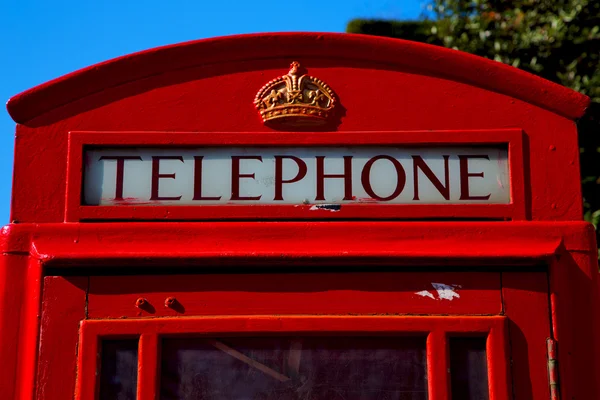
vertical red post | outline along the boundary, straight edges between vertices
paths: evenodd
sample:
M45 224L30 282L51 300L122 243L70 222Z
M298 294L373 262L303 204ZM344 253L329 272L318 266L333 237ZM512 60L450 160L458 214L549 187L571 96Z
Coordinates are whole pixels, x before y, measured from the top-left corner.
M507 400L511 399L511 389L509 369L510 349L508 345L508 335L507 333L508 325L508 320L498 320L492 327L489 332L486 344L486 348L488 368L488 376L490 396L490 400Z
M427 340L427 363L429 400L450 400L449 369L449 361L448 340L447 335L444 331L436 330L429 333Z
M155 400L158 393L158 371L159 367L158 362L159 344L158 339L158 335L154 333L143 333L140 338L138 352L138 370L137 393L137 400Z

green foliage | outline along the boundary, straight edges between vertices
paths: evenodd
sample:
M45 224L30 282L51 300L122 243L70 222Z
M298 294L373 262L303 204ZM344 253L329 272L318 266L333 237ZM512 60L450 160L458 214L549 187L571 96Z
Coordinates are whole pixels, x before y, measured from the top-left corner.
M585 117L578 122L579 132L581 171L585 211L584 218L600 229L600 0L428 0L427 12L420 21L352 20L347 27L348 32L385 36L430 43L468 52L514 66L585 94L595 102Z
M497 0L493 1L433 0L429 6L435 16L431 34L445 46L473 53L515 66L581 92L600 102L600 2L587 0Z
M374 20L366 20L356 19L349 22L347 28L347 32L353 33L357 33L398 38L410 38L409 40L424 42L430 42L432 22L428 20L418 21L396 21Z
M347 32L401 38L441 45L475 54L509 64L581 92L600 103L600 1L596 0L430 0L428 4L429 16L419 21L352 20L348 25Z

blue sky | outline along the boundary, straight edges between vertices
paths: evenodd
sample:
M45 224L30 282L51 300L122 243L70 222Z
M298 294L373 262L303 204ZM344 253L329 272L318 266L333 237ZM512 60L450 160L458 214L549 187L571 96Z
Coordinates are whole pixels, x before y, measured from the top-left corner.
M343 32L348 21L353 18L417 19L422 11L421 0L305 0L301 1L269 0L253 1L231 0L227 1L187 0L95 0L0 0L0 17L0 98L4 103L12 96L29 88L83 67L136 51L173 43L217 36L257 32L300 31ZM0 226L9 221L9 213L15 124L4 108L0 112Z

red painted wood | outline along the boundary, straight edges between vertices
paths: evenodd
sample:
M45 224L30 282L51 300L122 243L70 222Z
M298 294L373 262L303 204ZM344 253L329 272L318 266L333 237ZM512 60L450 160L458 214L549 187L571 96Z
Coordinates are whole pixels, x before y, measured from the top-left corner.
M96 337L128 337L142 333L154 333L159 335L188 334L208 335L218 333L243 334L252 333L261 334L281 332L297 333L316 332L330 333L347 332L370 334L385 333L426 333L436 330L457 334L474 333L488 333L496 326L499 330L499 338L503 337L501 333L505 322L505 316L373 316L357 315L350 318L346 316L316 315L288 316L257 315L255 316L216 316L181 318L148 318L108 320L85 320L82 324L81 336L84 341Z
M509 347L507 327L507 321L505 320L492 327L488 336L486 346L490 400L508 400L513 398L513 393L510 380L509 365L509 357L515 355Z
M324 220L365 219L380 220L400 218L407 220L415 220L431 218L443 219L448 218L465 219L496 220L519 219L525 212L510 204L477 204L468 206L459 204L455 205L439 205L432 211L430 206L424 205L393 205L389 204L375 205L365 203L343 205L337 213L326 209L311 209L311 205L271 205L261 205L245 206L241 205L207 206L149 206L145 205L117 206L79 206L71 213L67 214L67 218L72 221L107 220L171 220L176 221L184 219L197 220L233 219L250 221L258 219L275 220L284 220L305 219Z
M111 223L11 225L10 251L28 252L48 265L65 265L83 268L87 265L125 260L133 267L149 262L149 256L156 262L169 261L170 265L188 265L193 260L197 262L211 258L247 258L261 261L326 258L343 258L338 261L344 265L351 259L383 257L396 263L407 260L439 265L440 261L467 259L480 265L483 260L495 263L518 259L522 263L530 263L534 260L549 260L562 251L593 251L595 244L594 230L591 225L581 222L467 222L453 223L433 222L309 222L247 222L242 224L233 222L209 223ZM593 268L585 264L578 268Z
M32 391L40 299L37 294L42 272L51 267L72 267L85 276L90 267L130 267L143 274L147 266L187 267L192 272L204 267L261 265L312 269L313 273L323 266L344 271L350 266L422 266L471 267L486 272L492 264L512 267L518 284L520 265L551 261L550 282L552 330L558 345L562 398L600 398L600 356L598 312L599 297L596 247L593 228L582 222L576 120L589 104L589 98L504 65L450 50L397 40L337 34L268 34L206 40L151 50L94 66L16 96L7 105L17 125L11 224L0 232L0 308L0 339L4 345L0 347L0 397L10 399ZM513 192L512 205L483 207L346 208L338 216L314 217L304 209L223 209L215 214L219 219L236 212L237 219L227 222L176 222L211 218L204 209L86 208L78 203L81 161L80 138L144 145L250 141L301 144L371 143L368 141L454 143L498 143L500 131L521 132L518 140L509 135L500 139L509 146ZM285 133L263 125L251 101L265 82L282 74L294 59L332 87L344 108L341 121L328 132ZM291 324L285 319L255 318L251 321L197 318L187 326L184 318L164 318L160 329L155 320L113 321L94 334L95 322L87 325L92 335L141 331L158 333L226 328L232 330L273 329L273 325L310 330L317 318ZM510 327L511 342L517 326L525 332L524 341L516 341L524 358L538 354L537 341L529 347L530 336L542 332L531 326L543 306L540 292L504 288L506 311L515 315ZM373 332L401 327L432 328L419 323L335 318L327 321L328 329L345 329L367 321ZM83 334L80 365L86 376L95 376L97 341ZM536 398L542 380L535 375L530 397L524 378L514 378L516 398ZM475 322L465 317L444 317L445 329L462 331ZM94 378L78 381L78 398L94 398ZM503 382L503 358L495 356L491 382ZM75 347L74 328L65 328L64 349ZM509 222L459 222L472 218L513 219ZM60 329L60 319L41 323L41 329ZM499 344L490 345L490 354L501 354ZM540 364L539 356L528 359L529 367ZM504 399L501 383L494 393ZM489 324L480 327L483 333L492 329ZM69 357L57 360L72 366ZM251 221L260 216L272 222ZM389 305L371 303L377 309Z
M508 399L508 386L502 389L501 384L507 381L506 369L507 341L505 330L506 322L504 317L448 317L368 316L245 316L225 316L217 317L149 319L87 320L82 324L81 347L87 351L80 354L79 399L89 398L94 392L94 379L85 379L86 375L92 377L98 366L95 359L96 345L102 337L130 336L142 333L148 335L168 335L177 334L212 335L248 334L259 335L288 332L299 334L308 333L342 334L347 331L356 334L396 334L436 332L428 340L428 363L432 362L434 357L448 358L444 336L448 334L489 334L488 345L488 352L492 352L495 363L489 368L490 380L494 394L491 400ZM443 399L444 381L443 375L440 381L429 381L435 387L433 400ZM443 361L428 367L435 377L444 365ZM144 385L146 381L138 381L138 385ZM93 357L88 353L94 353Z
M25 291L26 295L23 296L23 314L26 318L21 322L22 328L19 341L21 346L19 349L17 366L18 370L18 381L20 385L16 393L20 398L29 399L34 397L36 382L36 373L38 366L37 359L38 355L39 317L41 313L42 266L39 260L33 258L29 258L25 278Z
M36 398L40 400L45 399L65 399L73 397L77 372L77 358L78 348L79 324L85 317L85 306L88 278L84 277L65 278L54 276L49 276L44 278L39 349L39 361L37 365L37 383ZM92 375L90 380L94 380Z
M558 225L545 223L534 224L502 223L461 223L452 225L437 222L425 223L413 223L381 222L376 224L365 222L266 223L207 223L169 224L165 223L65 224L48 224L34 228L35 254L51 263L79 265L83 263L115 262L136 259L140 262L162 263L166 260L177 260L185 265L195 260L211 260L222 264L225 259L239 260L244 259L283 261L325 259L345 265L345 260L366 258L391 261L395 266L401 261L411 264L445 264L452 260L456 263L463 259L500 263L515 259L528 260L542 260L552 257L561 245L562 235ZM587 224L562 224L567 231L580 232L587 230ZM587 240L565 235L565 240L573 241L572 246L583 245Z
M27 269L28 257L24 255L1 253L0 258L0 341L7 345L0 345L0 359L2 363L0 367L0 398L10 399L15 398L15 392L19 389L17 377L19 357L20 333L18 328L22 314L22 292L18 289L25 287L25 273Z
M456 218L502 218L546 220L581 220L581 198L578 180L578 149L574 119L581 115L589 101L586 97L508 67L453 51L395 40L338 35L297 34L252 36L211 40L185 44L128 57L96 67L22 94L9 102L9 109L21 124L17 129L14 196L11 219L21 222L59 222L81 218L155 219L172 215L164 209L151 213L129 209L109 212L81 210L70 213L74 206L66 201L67 164L77 171L77 160L67 160L68 133L72 131L121 132L164 132L164 139L177 145L180 132L192 132L202 139L216 132L248 132L272 134L276 141L285 140L287 132L277 132L263 125L251 101L267 80L286 72L291 58L297 58L314 75L327 82L335 91L346 112L340 123L330 134L342 137L353 132L455 131L512 129L523 130L523 169L512 168L513 179L523 180L527 189L513 192L515 206L474 211L428 208L429 216ZM426 212L396 214L383 207L379 218L426 218ZM177 218L207 218L200 209L195 216L177 211ZM301 208L294 218L313 217ZM452 142L461 143L462 133L453 135ZM224 50L238 47L243 45L233 56ZM360 212L348 212L348 218L360 218ZM78 190L69 185L70 201ZM280 211L274 214L280 219L291 218ZM270 49L274 52L267 57L258 56ZM141 144L151 145L154 139L141 140ZM369 140L369 134L363 134L363 143ZM201 47L214 53L197 52ZM402 94L390 99L389 92ZM453 70L451 64L464 70ZM371 53L378 47L383 52ZM152 60L152 65L139 64ZM45 151L32 152L37 147Z
M159 355L160 353L158 335L151 333L147 334L142 334L140 337L138 355L138 373L137 400L154 400L157 398L159 379L160 358Z
M98 351L99 339L97 335L88 333L86 321L81 323L78 345L78 349L82 349L77 354L77 378L74 398L77 400L89 400L98 398L99 389L98 387L99 375L99 362Z
M597 294L594 289L597 285L597 269L594 263L597 256L595 251L565 253L561 254L559 260L551 264L550 275L550 280L553 326L554 336L557 342L561 398L567 399L574 398L600 398L600 391L598 381L598 349L597 336L594 330L600 311L598 307ZM588 385L581 384L589 381Z
M447 400L451 398L450 393L449 373L450 369L449 356L448 340L446 332L440 329L432 331L427 338L427 357L428 379L429 400Z
M116 277L91 277L88 304L89 318L106 318L208 315L265 314L490 314L499 314L502 310L500 292L500 273L385 273L371 273L241 274L213 275L192 275ZM455 291L459 297L448 300L441 299L431 282L455 285ZM148 308L140 309L134 305L138 297L144 297L149 303ZM167 297L174 297L178 302L171 307L164 306ZM432 298L416 294L426 290Z
M438 47L407 41L358 35L323 33L311 33L279 34L271 33L227 37L183 43L137 53L112 60L82 70L42 85L12 98L7 107L12 116L18 123L24 123L42 114L86 96L92 95L106 88L114 87L125 83L203 64L225 63L251 59L278 58L289 57L292 48L295 58L368 59L377 64L382 62L409 69L423 69L422 73L443 76L518 98L555 111L573 119L581 116L590 100L584 96L525 72L481 58Z
M546 348L546 339L551 337L549 315L549 291L547 274L542 272L531 273L515 272L502 272L502 289L505 313L508 318L510 340L512 359L512 378L517 399L546 399L550 397L549 389Z

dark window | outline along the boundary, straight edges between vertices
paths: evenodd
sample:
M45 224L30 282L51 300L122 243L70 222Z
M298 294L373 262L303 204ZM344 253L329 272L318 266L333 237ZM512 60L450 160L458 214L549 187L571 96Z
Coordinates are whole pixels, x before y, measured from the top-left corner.
M160 400L223 399L318 399L336 400L371 399L418 400L427 399L426 357L425 338L417 337L342 337L331 336L298 338L282 337L231 337L215 339L203 338L165 338L162 342L161 381Z
M129 339L127 340L103 340L101 343L101 363L100 386L100 400L135 400L137 387L138 339Z
M463 400L489 400L488 378L486 354L486 338L466 338L450 338L451 389L452 399Z

